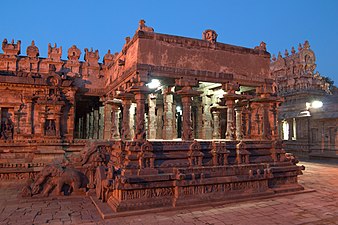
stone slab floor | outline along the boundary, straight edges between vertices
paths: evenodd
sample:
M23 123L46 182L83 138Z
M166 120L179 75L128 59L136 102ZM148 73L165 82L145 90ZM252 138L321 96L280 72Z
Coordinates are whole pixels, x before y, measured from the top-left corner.
M148 225L157 224L161 225L172 224L204 224L208 225L231 224L237 225L246 224L250 225L261 224L338 224L338 164L333 164L306 162L300 162L307 167L300 179L300 183L307 189L315 189L315 192L310 192L294 195L281 196L268 199L262 199L236 203L226 204L219 206L212 206L137 215L116 218L105 220L101 219L95 207L87 196L64 196L57 198L47 197L49 198L23 200L18 197L18 190L23 185L4 182L0 183L0 224L112 224L122 225L127 224L141 224Z

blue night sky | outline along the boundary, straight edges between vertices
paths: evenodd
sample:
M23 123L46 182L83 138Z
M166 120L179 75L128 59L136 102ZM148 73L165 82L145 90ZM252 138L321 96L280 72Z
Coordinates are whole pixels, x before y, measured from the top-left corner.
M220 42L252 48L262 41L266 42L268 50L271 54L277 54L293 46L297 49L298 43L308 40L316 55L317 61L317 70L324 76L328 76L338 84L338 1L334 0L285 0L281 1L263 0L204 1L198 0L191 1L177 0L166 1L154 0L119 0L91 1L69 0L47 1L20 0L6 1L2 0L0 4L1 8L0 37L1 41L6 37L10 42L13 38L22 41L22 54L26 55L26 47L34 40L40 51L40 57L47 57L48 42L63 47L63 58L66 59L67 50L75 43L82 51L81 60L84 55L84 48L99 49L101 60L109 48L113 52L121 51L126 36L132 36L137 28L139 19L145 19L147 25L153 27L156 32L196 38L201 38L204 29L214 29L218 34L218 42Z

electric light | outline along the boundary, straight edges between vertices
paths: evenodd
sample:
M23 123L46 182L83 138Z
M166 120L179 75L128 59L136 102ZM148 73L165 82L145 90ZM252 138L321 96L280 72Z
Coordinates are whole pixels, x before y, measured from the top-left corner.
M152 79L150 83L146 84L150 89L156 89L160 87L161 85L160 81L157 79Z
M317 101L313 101L311 105L312 108L317 109L322 107L323 106L323 102L319 101L315 100Z

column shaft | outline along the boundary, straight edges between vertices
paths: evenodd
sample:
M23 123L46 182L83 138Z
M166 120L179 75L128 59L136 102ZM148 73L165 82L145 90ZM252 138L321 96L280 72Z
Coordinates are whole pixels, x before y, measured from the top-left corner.
M137 108L136 115L136 126L134 140L145 140L146 138L145 119L144 117L145 113L145 94L141 92L137 92L135 93L136 107Z
M122 99L123 114L122 121L122 135L121 139L126 140L131 140L130 127L130 113L131 99Z
M155 115L156 109L156 96L154 95L149 95L148 98L148 103L149 107L148 114L148 139L156 139L157 122L156 113Z
M184 96L183 94L182 98L183 116L183 127L182 140L189 140L193 139L192 130L191 124L192 126L191 117L191 105L192 99L191 101L191 96Z
M231 99L226 101L227 109L227 121L226 138L232 140L233 140L235 135L234 132L234 100Z
M221 138L220 131L220 122L219 118L220 112L217 110L216 110L212 112L213 116L213 139L219 139Z
M242 127L242 110L241 108L237 108L235 109L236 117L236 137L239 141L240 140L243 138Z

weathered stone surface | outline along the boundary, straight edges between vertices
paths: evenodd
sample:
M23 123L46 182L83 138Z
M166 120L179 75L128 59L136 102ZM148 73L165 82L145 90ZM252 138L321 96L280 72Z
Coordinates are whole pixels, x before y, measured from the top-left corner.
M280 100L273 88L273 81L269 70L270 58L264 42L255 48L238 47L217 42L217 33L212 30L205 30L202 40L156 33L141 20L133 38L127 37L121 52L113 55L109 51L104 57L104 64L99 63L99 51L85 49L84 63L79 60L82 51L74 45L68 50L68 60L61 60L62 48L49 45L47 58L38 58L38 51L33 42L29 49L28 57L20 56L20 42L10 44L3 42L4 54L0 54L0 95L1 123L0 146L1 179L31 178L32 182L23 191L23 195L72 193L77 195L80 188L89 189L88 194L115 212L162 207L172 207L279 193L304 189L296 181L303 168L294 164L290 157L285 157L285 152L279 142L276 111ZM53 217L50 223L69 222L69 216L62 214ZM151 84L156 77L157 83Z

